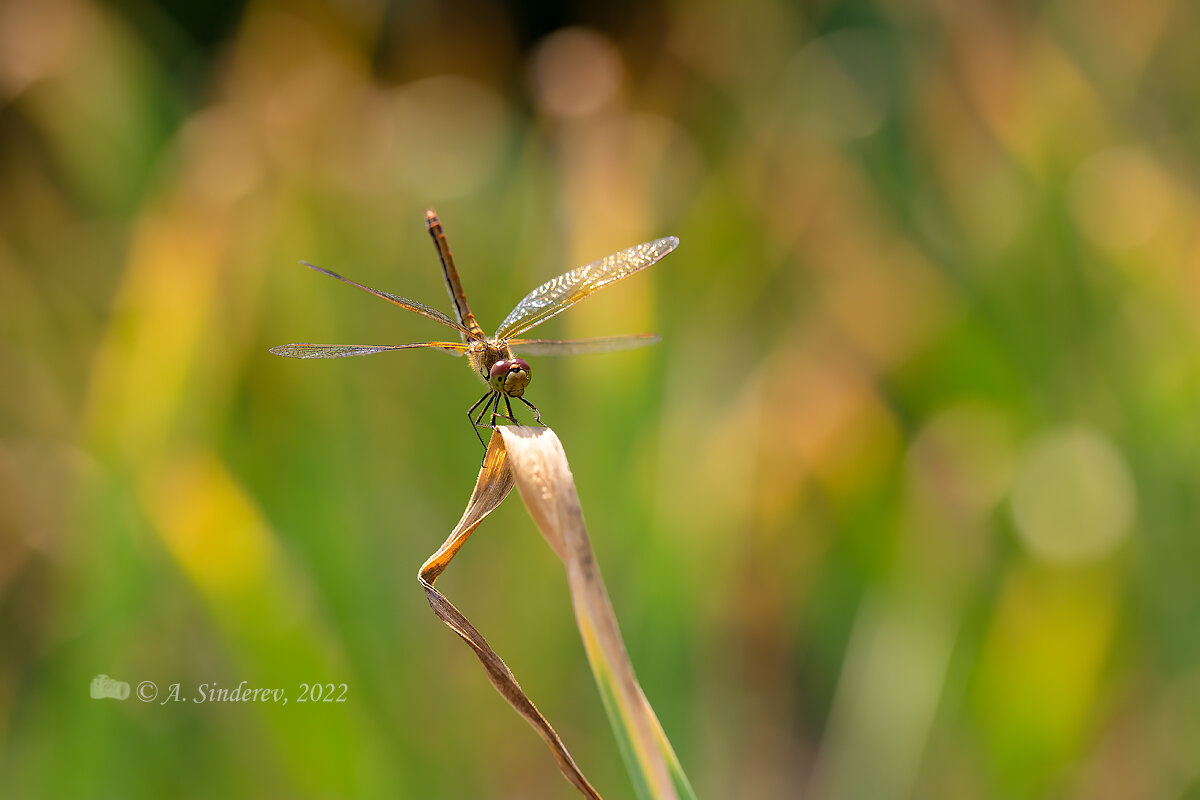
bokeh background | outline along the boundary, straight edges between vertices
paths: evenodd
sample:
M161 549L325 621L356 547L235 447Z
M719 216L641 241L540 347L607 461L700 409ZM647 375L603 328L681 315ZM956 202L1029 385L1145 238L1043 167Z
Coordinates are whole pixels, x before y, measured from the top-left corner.
M675 233L683 245L660 264L538 329L546 337L658 331L663 343L644 351L536 362L531 396L564 443L635 668L701 798L1200 798L1200 47L1200 7L1182 0L531 3L208 2L2 0L0 23L0 792L3 797L572 798L543 744L493 691L467 648L430 613L414 574L459 518L481 455L462 413L481 389L460 362L430 350L312 363L273 358L266 348L285 342L397 343L444 336L438 326L298 266L305 258L381 288L448 308L422 209L439 210L476 313L490 329L529 288L568 268L644 240ZM514 496L480 529L438 585L486 633L605 796L632 794L576 636L562 571ZM299 682L348 684L345 705L205 705L88 699L95 674L161 686L298 687Z

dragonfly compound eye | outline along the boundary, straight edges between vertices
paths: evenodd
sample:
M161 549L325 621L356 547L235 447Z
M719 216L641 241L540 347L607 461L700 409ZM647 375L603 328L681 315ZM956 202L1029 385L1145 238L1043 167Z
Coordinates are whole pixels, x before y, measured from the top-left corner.
M529 383L531 376L531 369L528 363L521 358L505 359L495 362L490 369L490 384L497 391L512 397L520 397Z

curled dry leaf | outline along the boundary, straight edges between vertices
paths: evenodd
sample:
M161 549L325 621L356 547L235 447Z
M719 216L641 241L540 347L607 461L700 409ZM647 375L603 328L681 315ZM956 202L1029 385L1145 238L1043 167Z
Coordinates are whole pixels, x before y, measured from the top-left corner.
M433 583L481 521L505 499L514 486L514 476L508 465L506 452L498 435L493 433L475 488L462 517L445 542L422 566L418 576L434 613L473 649L494 687L530 724L546 742L564 775L586 797L601 800L600 796L583 775L557 733L524 692L511 671L478 631L457 608L434 587Z
M472 647L495 687L546 741L566 778L587 798L600 797L579 769L556 732L521 689L511 671L463 615L432 584L483 519L500 504L516 485L536 524L566 567L578 626L609 718L639 796L659 800L695 797L657 719L636 680L584 526L583 515L565 454L554 432L547 428L501 426L494 431L475 488L461 519L440 549L424 563L418 575L434 613Z

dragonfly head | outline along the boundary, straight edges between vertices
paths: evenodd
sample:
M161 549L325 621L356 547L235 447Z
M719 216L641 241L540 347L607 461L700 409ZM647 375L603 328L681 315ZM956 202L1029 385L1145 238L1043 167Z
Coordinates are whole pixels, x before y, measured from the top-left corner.
M529 364L520 358L497 360L490 368L489 384L497 392L513 397L521 397L531 378L531 369Z

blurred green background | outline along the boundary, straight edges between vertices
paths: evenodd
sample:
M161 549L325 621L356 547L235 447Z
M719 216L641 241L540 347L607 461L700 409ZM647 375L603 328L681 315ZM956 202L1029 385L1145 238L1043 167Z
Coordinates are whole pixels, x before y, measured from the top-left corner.
M298 266L307 258L370 285L449 308L421 211L439 211L475 312L489 331L527 290L561 271L642 241L675 233L682 246L657 266L537 329L544 337L660 332L663 343L642 351L536 362L530 396L564 442L633 663L701 798L1200 798L1200 101L1200 8L1186 1L590 3L196 2L3 0L0 20L0 797L565 798L575 796L540 741L492 690L468 649L430 613L414 575L460 517L481 456L463 412L482 390L460 362L429 350L306 363L268 355L281 342L395 343L443 337L438 326ZM561 569L514 496L480 529L438 585L486 634L606 797L632 794L578 642ZM238 684L296 691L299 683L348 684L347 704L159 704L169 685ZM161 687L155 703L88 698L96 674Z

